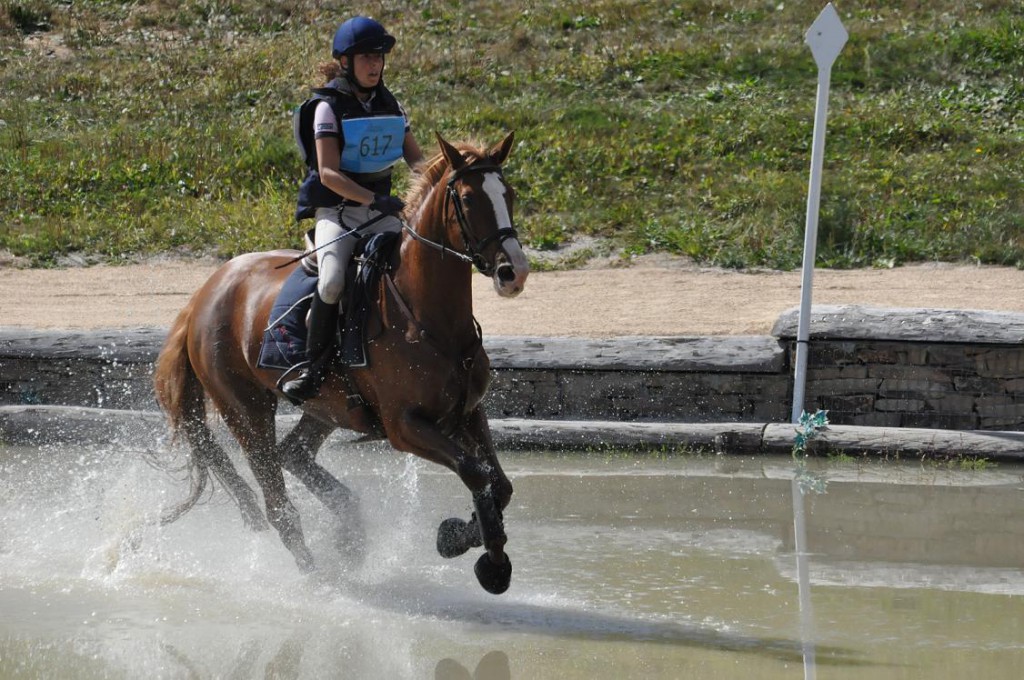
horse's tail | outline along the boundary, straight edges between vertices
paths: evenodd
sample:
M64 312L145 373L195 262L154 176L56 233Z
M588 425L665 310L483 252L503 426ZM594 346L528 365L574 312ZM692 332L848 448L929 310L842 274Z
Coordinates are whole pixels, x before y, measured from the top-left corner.
M167 524L177 520L197 503L206 488L210 474L210 462L206 452L217 445L206 422L205 393L188 356L187 339L195 303L194 297L178 315L157 358L154 373L154 386L157 401L168 417L174 439L183 433L189 445L190 454L187 465L190 479L190 493L182 503L166 512L162 518L162 523Z

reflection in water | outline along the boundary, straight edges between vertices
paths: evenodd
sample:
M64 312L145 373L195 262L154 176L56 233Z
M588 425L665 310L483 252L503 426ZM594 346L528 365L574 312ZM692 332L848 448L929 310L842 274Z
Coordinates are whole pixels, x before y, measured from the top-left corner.
M164 653L168 655L177 666L184 671L186 676L190 678L199 678L203 676L200 670L187 656L172 645L162 643L161 648Z
M303 644L301 640L292 637L283 644L277 654L265 667L264 677L270 680L297 680L300 676L299 671L303 648ZM245 677L240 675L239 678Z
M258 660L261 654L261 645L256 641L250 641L242 645L238 655L235 660L234 666L228 673L226 677L230 680L244 680L259 677L259 675L256 671Z
M470 671L458 662L450 658L446 658L439 661L435 669L434 676L435 680L511 680L511 673L508 656L504 652L498 651L490 651L480 661L471 675Z
M294 637L284 641L273 658L265 664L262 676L268 680L297 680L300 676L300 667L303 649L303 640ZM261 676L256 671L259 659L262 653L261 644L254 640L244 644L234 661L233 666L225 676L229 680L248 680ZM204 678L208 673L203 672L201 666L192 661L186 653L169 644L162 644L161 648L189 678Z
M805 680L816 680L816 669L814 627L809 570L809 556L808 551L803 486L798 476L794 477L791 486L793 503L795 550L798 580L798 593L800 616L800 627Z

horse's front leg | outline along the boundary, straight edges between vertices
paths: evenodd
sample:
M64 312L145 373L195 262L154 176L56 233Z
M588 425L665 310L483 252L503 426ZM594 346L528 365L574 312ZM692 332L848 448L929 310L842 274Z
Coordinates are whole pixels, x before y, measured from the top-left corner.
M504 529L503 512L510 502L513 489L497 458L485 413L479 405L468 418L462 438L473 445L474 459L483 461L490 480L481 494L474 494L475 518L484 547L488 550L475 564L475 574L483 587L491 593L500 593L507 589L511 575L511 562L503 550L507 539Z
M455 435L456 444L475 458L486 461L488 469L489 479L484 495L474 501L474 506L482 506L484 512L490 515L497 513L496 521L501 523L503 511L510 502L513 489L497 458L486 417L482 409L478 407L467 419L464 429ZM478 508L468 523L458 518L450 518L444 521L438 529L438 553L447 558L455 557L465 553L469 548L482 546L480 518L480 508Z
M468 417L462 440L466 442L463 447L472 451L474 456L485 460L489 468L491 490L501 512L509 505L513 490L512 485L503 470L497 457L486 416L482 407L478 407Z
M392 442L395 446L452 469L460 478L472 494L475 511L473 520L468 524L459 520L445 520L439 530L439 550L443 556L453 557L481 544L487 552L477 561L475 572L482 586L491 593L499 594L508 589L511 576L511 563L504 549L507 539L504 529L502 511L511 497L511 486L497 462L488 434L482 440L475 428L486 427L486 420L481 413L475 413L470 417L467 428L461 430L453 437L446 436L435 423L414 412L409 412L404 415L399 426L388 430ZM447 531L460 548L446 552L443 548L444 539L441 535Z

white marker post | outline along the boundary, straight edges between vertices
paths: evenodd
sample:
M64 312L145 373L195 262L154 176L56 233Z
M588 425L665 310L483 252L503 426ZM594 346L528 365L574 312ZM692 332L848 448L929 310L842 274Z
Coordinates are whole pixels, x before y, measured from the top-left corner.
M804 408L813 276L815 261L822 171L830 79L832 66L848 39L848 35L834 6L829 2L805 34L805 42L809 45L818 68L818 83L806 219L801 296L795 365L792 423L798 423ZM795 476L791 483L794 518L794 532L801 624L801 633L805 680L816 680L816 655L810 585L806 524L802 487Z
M818 83L806 217L801 294L796 353L792 410L792 422L797 423L804 407L812 291L812 283L815 260L823 159L830 80L832 65L846 43L848 35L834 6L829 2L805 34L805 41L811 49L813 57L818 67Z

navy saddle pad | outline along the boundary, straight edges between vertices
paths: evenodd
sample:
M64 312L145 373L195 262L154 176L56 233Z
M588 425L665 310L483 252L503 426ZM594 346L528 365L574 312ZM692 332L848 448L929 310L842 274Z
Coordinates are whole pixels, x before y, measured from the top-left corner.
M318 279L299 266L292 272L283 285L276 299L269 316L270 323L264 333L263 343L258 362L258 367L286 370L306 359L305 353L307 336L306 317L310 307L312 295L316 288Z
M366 367L366 330L375 305L374 291L387 267L388 256L399 241L398 233L386 232L361 240L356 252L357 263L347 267L346 308L340 353L342 363L352 367ZM258 367L285 370L307 359L305 353L308 330L305 321L319 277L299 266L288 276L276 299L269 317L270 321L265 332L258 362Z

